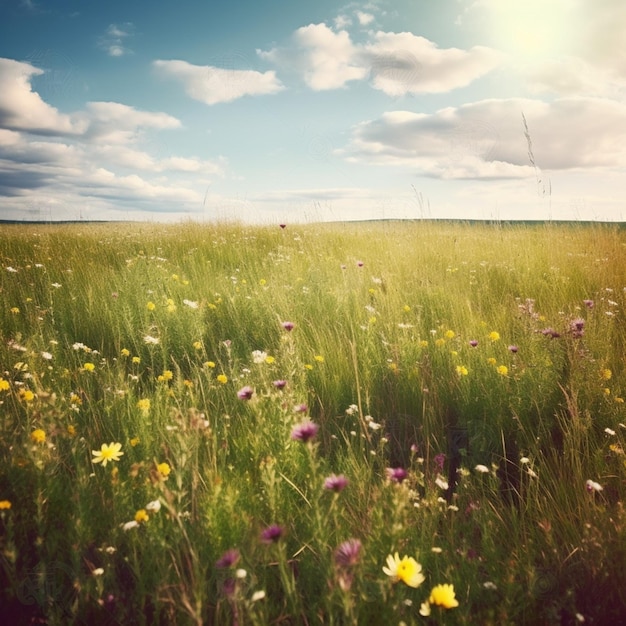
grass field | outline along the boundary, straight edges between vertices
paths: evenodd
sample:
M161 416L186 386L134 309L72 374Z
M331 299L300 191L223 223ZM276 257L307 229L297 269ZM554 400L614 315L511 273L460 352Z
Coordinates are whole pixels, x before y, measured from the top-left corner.
M0 607L7 624L363 624L626 624L626 359L626 231L610 225L511 225L422 222L384 222L286 226L97 224L0 226Z

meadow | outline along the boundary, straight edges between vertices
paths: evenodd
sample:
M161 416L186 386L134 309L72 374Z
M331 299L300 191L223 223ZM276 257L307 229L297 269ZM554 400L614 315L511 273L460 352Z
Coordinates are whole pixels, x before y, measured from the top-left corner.
M626 624L626 348L626 231L613 224L478 224L425 221L267 226L175 224L0 225L0 603L4 624L342 625Z

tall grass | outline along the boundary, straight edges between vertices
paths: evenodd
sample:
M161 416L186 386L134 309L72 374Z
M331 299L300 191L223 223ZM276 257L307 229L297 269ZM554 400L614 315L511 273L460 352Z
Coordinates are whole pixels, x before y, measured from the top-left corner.
M626 549L625 362L626 237L620 227L600 225L511 225L384 222L251 228L240 224L5 226L0 230L0 329L0 591L4 615L13 623L84 624L533 624L618 623L625 618ZM410 571L418 561L426 580L415 588L382 570L396 551ZM431 590L438 584L452 584L457 602L439 603ZM99 462L110 444L121 444L121 455Z

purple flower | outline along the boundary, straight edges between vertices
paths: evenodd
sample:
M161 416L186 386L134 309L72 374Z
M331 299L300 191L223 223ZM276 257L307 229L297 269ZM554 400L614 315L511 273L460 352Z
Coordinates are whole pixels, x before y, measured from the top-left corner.
M297 413L305 413L308 411L308 407L305 403L302 403L295 405L293 410Z
M582 301L588 309L592 309L593 308L595 304L593 300L587 299L586 299Z
M344 475L339 475L331 474L325 479L324 484L324 489L331 490L337 492L341 491L348 485L349 481Z
M311 421L308 420L295 426L292 430L291 435L291 439L305 443L309 441L315 437L318 431L319 427L318 425Z
M283 229L287 226L286 225L285 223L282 223L278 225L281 227L279 228Z
M400 467L392 468L388 467L390 468L386 468L386 472L387 476L391 481L395 482L400 483L407 478L408 474L405 469Z
M292 331L295 325L293 322L289 321L285 321L283 322L282 323L282 327L287 331Z
M237 393L238 398L242 400L249 400L252 398L254 391L252 387L248 386L243 386Z
M279 525L273 524L264 529L261 533L260 538L263 543L269 544L277 542L284 534L284 528Z
M584 330L585 320L581 318L577 318L570 322L570 330L572 337L577 338L581 338L584 334Z
M350 539L340 544L335 550L334 555L336 565L343 567L350 567L356 565L359 561L362 545L359 539Z
M509 347L508 345L508 350L513 353L517 353L519 349L518 346L514 345L510 345Z
M357 261L357 265L358 267L362 267L364 266L364 262L362 261Z
M273 384L276 389L282 389L287 385L287 381L285 380L277 380L273 381Z
M239 551L235 549L229 549L215 562L215 567L219 569L224 569L233 567L238 561L240 557Z
M476 347L478 345L478 341L474 339L473 339L469 341L469 345L472 347Z
M223 583L222 587L222 591L225 596L231 596L235 593L237 585L237 581L233 578L227 578Z
M559 338L561 334L557 332L557 331L550 327L543 329L541 332L544 336L552 338Z
M434 461L440 472L442 472L443 471L446 458L446 455L443 453L439 453L434 457Z

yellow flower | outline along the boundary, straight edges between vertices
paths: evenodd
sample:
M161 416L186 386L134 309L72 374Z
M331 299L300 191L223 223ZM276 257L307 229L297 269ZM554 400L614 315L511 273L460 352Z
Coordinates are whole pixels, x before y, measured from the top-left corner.
M403 307L403 311L406 313L410 312L411 311L411 307L408 305L404 305Z
M495 358L491 357L490 356L487 360L487 362L491 365L495 365L497 361L496 360Z
M134 356L132 359L132 363L134 364L138 364L142 361L141 360L139 356Z
M17 307L12 307L10 310L11 313L14 314L18 314L20 313L20 309Z
M275 361L275 357L271 356L267 356L265 359L265 362L268 364L273 364Z
M171 472L171 468L168 463L164 462L157 464L157 469L163 478L167 478Z
M447 609L458 607L459 604L455 597L454 589L452 584L440 584L435 586L432 590L428 602L432 604L443 607Z
M137 523L147 522L149 519L149 517L146 510L144 509L139 509L135 514L134 518Z
M211 361L207 361L203 363L204 367L212 369L216 367L216 366L215 362Z
M138 400L137 404L137 408L143 413L146 414L149 412L151 404L149 399L145 398L147 399L142 399Z
M146 305L147 310L150 311L154 311L156 307L156 306L153 302L149 301Z
M315 355L314 358L315 361L321 363L323 363L325 359L324 358L322 355Z
M425 578L422 572L422 567L414 558L405 556L400 560L398 552L393 555L388 555L386 561L387 565L383 567L383 572L392 578L394 582L401 581L410 587L417 588L424 582Z
M451 339L455 337L455 332L452 330L447 330L444 334L445 338L447 339Z
M443 346L445 343L445 339L441 338L439 338L435 340L435 345L439 347Z
M194 349L199 350L203 349L202 348L202 342L200 341L196 341L192 344L194 348Z
M419 343L420 347L425 348L428 346L428 341L424 340L421 340Z
M21 399L27 402L30 402L34 400L34 393L30 390L26 390L22 389L19 393Z
M500 338L500 334L496 331L491 331L488 336L489 340L493 342L495 342L499 340Z
M468 370L465 366L461 365L457 365L459 366L456 366L456 371L457 375L462 376L467 376L468 374Z
M0 377L0 391L6 391L10 389L10 383L6 380Z
M267 282L265 279L260 279L259 283L261 286L265 286Z
M123 348L121 351L121 355L125 357L127 357L130 355L130 351L126 348Z
M35 430L31 432L30 437L33 442L39 444L44 443L46 439L46 432L41 429L35 429Z
M138 437L134 437L129 440L130 445L133 447L137 446L140 442L140 438Z
M7 510L11 508L12 504L9 500L0 500L0 510Z
M507 376L508 374L508 370L507 366L503 365L499 365L496 370L499 375L503 376Z
M71 424L67 426L67 432L69 436L74 437L76 434L76 429L74 425Z
M95 364L90 362L86 362L83 366L83 370L86 371L91 372L95 370Z
M112 442L109 444L102 444L101 449L92 451L93 456L92 463L102 463L104 468L109 461L119 461L120 457L124 454L121 450L122 444Z
M162 374L157 377L158 382L163 382L172 380L173 376L173 372L169 370L164 370Z
M304 367L307 370L313 370L313 365L309 364L305 364Z
M605 368L600 371L600 375L603 380L610 380L612 377L612 372L609 368Z
M217 381L222 384L226 384L228 381L227 375L221 374L216 377L216 379Z
M70 395L69 400L71 404L78 405L82 405L82 400L80 396L74 392L73 391Z

